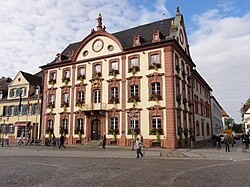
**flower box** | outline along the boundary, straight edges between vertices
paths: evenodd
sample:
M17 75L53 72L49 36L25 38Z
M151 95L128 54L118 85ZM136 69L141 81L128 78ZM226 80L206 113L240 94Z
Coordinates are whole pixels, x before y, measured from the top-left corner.
M85 79L87 77L84 75L78 75L77 80L80 80L81 81Z
M149 65L149 69L156 69L161 68L161 64L159 63L154 63L156 62L153 63Z
M50 134L48 133L53 134L53 128L47 128L45 131L46 134Z
M161 128L152 128L151 130L150 128L150 133L148 134L152 135L156 135L157 131L159 134L159 135L163 135L163 129Z
M120 71L113 69L109 71L109 75L113 75L114 77L118 74L120 73L118 72Z
M70 82L70 78L68 77L63 77L62 80L62 82L66 84L66 85Z
M139 135L140 133L140 128L134 128L134 134ZM128 135L131 135L133 133L131 131L133 130L130 128L128 128Z
M56 84L56 79L51 79L47 82L49 82L49 85L53 85Z
M129 103L135 103L139 101L140 101L140 100L139 96L130 96L128 100Z
M110 98L109 99L109 103L115 104L119 102L119 98L117 97L112 97Z
M64 129L62 126L60 129L60 134L68 134L68 129Z
M102 76L102 73L100 72L96 72L94 73L93 74L93 78L98 78Z
M129 68L129 72L130 72L134 75L139 71L139 67L138 66L134 66Z
M159 94L151 94L149 100L153 101L157 101L162 99L162 96Z
M108 130L108 134L109 134L113 135L115 132L116 135L119 134L119 129L117 128L113 129L109 128Z
M74 134L80 134L78 133L83 134L84 134L84 130L82 129L77 128L74 130Z

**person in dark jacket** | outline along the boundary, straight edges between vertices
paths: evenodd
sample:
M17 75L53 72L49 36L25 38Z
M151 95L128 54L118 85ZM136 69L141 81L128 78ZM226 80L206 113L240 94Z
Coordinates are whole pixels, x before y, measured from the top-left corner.
M62 145L65 149L64 142L64 137L62 133L60 137L60 142L59 149L60 149Z
M217 139L217 149L221 149L221 138L218 134Z
M224 140L225 146L225 150L226 152L230 152L229 146L230 142L229 137L227 135Z
M104 133L103 136L103 149L105 149L107 139L106 138L106 133Z

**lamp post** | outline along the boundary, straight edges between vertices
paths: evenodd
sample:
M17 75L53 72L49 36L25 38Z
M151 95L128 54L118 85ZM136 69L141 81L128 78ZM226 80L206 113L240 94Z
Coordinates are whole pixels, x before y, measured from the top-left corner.
M131 131L132 139L131 138L132 142L132 152L134 149L134 134L135 124L135 120L139 119L138 118L138 115L139 111L137 110L134 111L136 112L131 112L130 110L126 110L128 117L128 118L130 122L131 127ZM131 124L131 120L133 120L133 124Z
M2 142L1 140L2 144L2 147L4 147L4 136L5 124L5 120L3 120L3 124L1 129L2 131Z

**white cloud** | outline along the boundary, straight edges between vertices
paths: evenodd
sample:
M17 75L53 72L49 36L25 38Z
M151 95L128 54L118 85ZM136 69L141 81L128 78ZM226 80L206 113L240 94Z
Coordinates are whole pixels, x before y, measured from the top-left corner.
M215 96L221 105L229 114L232 117L238 122L241 120L239 111L242 103L246 101L250 96L249 84L249 76L250 68L249 63L250 55L249 51L250 35L250 14L246 14L238 17L223 17L222 11L215 10L211 10L202 15L194 17L198 25L196 28L197 30L190 35L191 41L190 49L194 62L198 65L198 70L205 78L214 91L213 92Z
M163 15L155 12L163 11L167 14L169 13L164 5L165 0L158 0L155 7L149 10L146 6L136 6L128 1L104 0L100 1L84 0L77 0L73 1L65 0L38 0L34 2L33 0L17 0L15 1L7 0L0 3L0 24L1 30L0 45L1 67L0 72L1 76L7 76L14 77L19 70L31 73L35 73L40 70L39 66L43 65L52 61L57 53L62 51L69 44L81 40L89 34L91 29L97 26L95 20L100 12L103 16L103 23L107 28L107 32L113 32L139 25L145 23L158 20L163 18Z

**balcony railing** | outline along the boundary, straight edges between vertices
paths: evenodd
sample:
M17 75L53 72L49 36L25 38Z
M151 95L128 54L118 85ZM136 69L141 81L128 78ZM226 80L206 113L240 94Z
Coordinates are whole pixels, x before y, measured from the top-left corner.
M107 108L107 104L105 103L90 103L86 104L83 104L82 106L82 110L106 110Z

